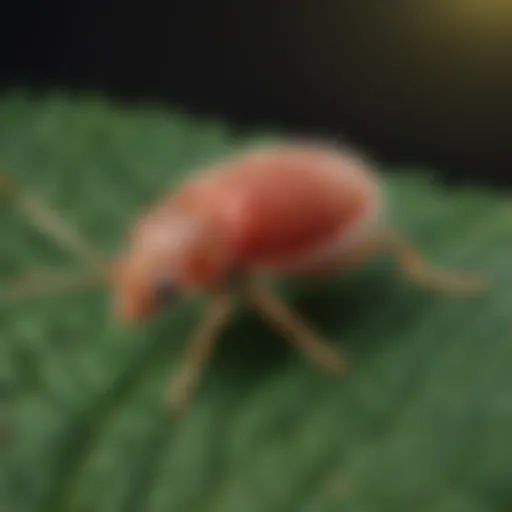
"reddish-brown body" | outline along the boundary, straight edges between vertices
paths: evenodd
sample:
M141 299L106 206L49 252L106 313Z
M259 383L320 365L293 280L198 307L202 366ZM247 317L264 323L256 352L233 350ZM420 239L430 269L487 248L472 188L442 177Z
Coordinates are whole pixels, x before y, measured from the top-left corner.
M205 288L216 283L232 269L262 270L274 273L305 273L329 264L330 259L338 259L359 234L364 238L366 226L371 225L378 215L380 203L379 190L374 179L359 161L346 154L322 147L290 145L251 152L237 159L228 161L206 170L185 183L139 219L132 234L130 249L124 263L122 295L124 316L138 316L150 306L151 290L146 288L160 274L174 277L183 288Z
M272 266L277 265L287 268L298 256L324 244L357 224L375 212L376 187L362 171L346 158L332 152L327 153L316 148L298 148L293 147L249 155L185 186L169 199L180 212L193 215L201 211L205 217L216 222L216 234L227 244L235 266Z

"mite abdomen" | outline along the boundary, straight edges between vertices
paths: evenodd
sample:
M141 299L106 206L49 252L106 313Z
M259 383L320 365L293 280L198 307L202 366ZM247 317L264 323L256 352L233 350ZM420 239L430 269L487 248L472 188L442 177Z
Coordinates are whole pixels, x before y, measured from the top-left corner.
M182 197L195 209L203 208L205 217L216 220L220 238L230 245L235 265L246 267L256 266L282 269L299 267L336 256L367 233L379 216L381 199L380 190L373 175L357 161L341 152L318 147L286 146L249 154L217 168L210 174L205 174L182 191Z

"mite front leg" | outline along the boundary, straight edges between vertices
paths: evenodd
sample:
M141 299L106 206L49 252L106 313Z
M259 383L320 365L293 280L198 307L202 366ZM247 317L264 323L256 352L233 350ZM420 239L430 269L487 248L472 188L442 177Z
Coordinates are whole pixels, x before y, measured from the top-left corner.
M63 218L37 197L19 189L9 180L5 174L0 174L0 198L9 199L25 218L36 228L51 238L61 246L79 256L88 264L86 269L69 271L40 272L34 275L21 277L3 287L2 298L9 300L17 300L45 292L52 292L75 289L101 282L111 280L111 265L87 243L82 239L80 235L67 224Z
M94 269L58 270L53 272L49 271L42 271L36 274L29 274L12 282L2 286L2 292L0 296L3 300L12 301L18 301L41 294L52 293L75 290L84 288L100 282L105 277Z
M0 198L10 199L24 217L35 227L53 239L62 247L74 253L94 267L104 270L105 262L103 257L99 254L87 243L82 239L80 235L67 224L61 216L54 211L38 197L16 187L12 181L4 174L0 174Z
M286 339L308 356L314 363L331 372L340 373L345 370L347 365L345 360L338 351L316 333L295 313L281 300L275 297L269 292L257 285L249 285L246 294L248 300L262 316L285 335Z
M228 320L232 309L232 299L230 294L226 293L215 296L209 304L198 328L188 343L186 355L177 373L171 380L168 386L166 396L166 406L173 412L179 412L185 408L192 394L211 352L219 332Z
M484 290L486 286L486 281L484 277L480 275L468 274L456 274L453 272L434 268L410 245L396 235L390 236L392 254L406 276L410 280L425 288L440 292L465 295L474 295Z

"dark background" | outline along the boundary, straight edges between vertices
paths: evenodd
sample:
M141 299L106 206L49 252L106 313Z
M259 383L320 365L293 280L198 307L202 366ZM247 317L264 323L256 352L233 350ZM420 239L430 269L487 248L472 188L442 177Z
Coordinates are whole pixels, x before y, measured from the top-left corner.
M149 100L182 105L199 114L223 116L243 128L258 125L281 127L291 131L340 136L355 143L386 163L419 163L437 168L448 179L512 187L510 144L511 136L512 92L512 2L505 0L418 0L412 1L314 0L235 0L182 2L149 0L142 2L114 0L81 2L14 0L0 6L3 87L22 84L37 89L62 86L80 91L94 90L124 101Z

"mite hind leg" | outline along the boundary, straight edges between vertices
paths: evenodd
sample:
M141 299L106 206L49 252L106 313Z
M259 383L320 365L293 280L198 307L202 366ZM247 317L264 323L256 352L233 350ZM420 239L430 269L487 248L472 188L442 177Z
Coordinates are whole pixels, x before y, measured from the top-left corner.
M400 268L405 277L410 281L423 288L438 292L462 295L472 295L480 293L485 289L487 281L483 275L472 273L465 273L437 268L427 261L411 244L394 232L380 228L363 238L348 251L343 252L333 263L331 267L326 267L327 273L337 273L349 270L378 254L386 253L391 255Z
M416 249L409 243L395 234L388 234L388 241L392 256L395 260L408 280L418 285L430 290L445 293L461 295L473 295L478 294L486 288L487 280L484 275L473 273L465 273L452 271L436 268L422 257Z

